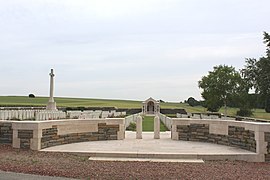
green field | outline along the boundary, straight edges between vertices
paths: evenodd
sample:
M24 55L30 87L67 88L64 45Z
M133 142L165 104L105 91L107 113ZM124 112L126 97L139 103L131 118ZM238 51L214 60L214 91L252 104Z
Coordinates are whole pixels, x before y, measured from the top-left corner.
M143 117L143 121L142 128L143 126L143 131L153 132L154 130L154 117L152 116L145 116ZM160 131L163 132L167 131L168 130L162 122L160 122Z
M54 98L56 102L58 107L107 107L128 108L141 108L142 104L142 101L120 100L99 99L77 98L63 98L57 97L55 98ZM41 97L31 98L24 96L0 96L0 106L46 106L46 105L48 101L48 97ZM161 103L161 108L181 108L179 103Z
M141 108L142 104L142 101L120 100L97 99L83 98L64 98L56 97L55 100L57 104L58 107L106 107L129 108ZM42 97L30 98L26 96L0 96L0 106L41 106L45 107L48 101L48 97ZM188 112L190 113L201 112L206 112L206 109L200 106L192 107L187 104L181 103L172 103L166 102L168 103L161 103L161 108L179 108L184 109ZM253 117L255 118L266 119L270 119L270 113L264 113L266 112L262 109L255 109L257 110L253 110ZM232 115L232 116L236 115L237 108L228 108L228 115ZM223 108L218 112L224 113L224 109Z
M55 98L54 98L56 102L58 107L107 107L128 108L141 108L142 106L142 101L120 100L99 99L81 98L67 98L57 97ZM0 106L41 106L45 107L48 101L48 97L42 97L30 98L26 96L0 96ZM162 109L163 108L181 108L185 109L189 112L204 112L205 110L204 108L200 107L192 107L186 104L182 103L173 103L167 102L165 103L160 103Z

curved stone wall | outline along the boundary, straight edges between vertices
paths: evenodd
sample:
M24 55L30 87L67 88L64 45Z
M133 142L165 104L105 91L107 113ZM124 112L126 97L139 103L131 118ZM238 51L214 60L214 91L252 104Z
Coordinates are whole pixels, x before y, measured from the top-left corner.
M176 140L193 141L212 143L230 146L236 147L247 150L253 152L257 153L257 161L261 162L266 161L270 161L270 123L246 122L241 121L241 122L236 121L216 120L192 119L182 119L172 118L172 139Z
M58 129L57 125L53 125L52 128L42 129L41 148L41 149L45 148L59 145L66 144L81 142L93 141L110 140L117 140L117 133L119 130L119 125L108 125L105 123L98 123L98 130L94 132L88 131L90 132L71 133L58 135Z
M113 140L117 140L124 139L125 134L124 119L122 118L110 118L106 119L93 119L89 120L85 119L81 120L76 119L62 120L38 121L0 121L0 144L6 143L11 144L15 148L20 148L36 150L40 150L40 149L58 145L72 143L90 141Z

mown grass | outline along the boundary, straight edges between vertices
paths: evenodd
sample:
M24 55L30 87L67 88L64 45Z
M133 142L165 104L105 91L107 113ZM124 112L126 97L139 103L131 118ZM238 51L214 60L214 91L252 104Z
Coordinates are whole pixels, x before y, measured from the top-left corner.
M67 98L57 97L55 98L54 98L56 102L58 107L107 107L128 108L141 108L142 104L142 101L122 100L99 99L81 98ZM0 96L0 106L46 106L46 105L48 101L48 97L42 97L30 98L26 96ZM161 103L161 108L180 108L179 103Z
M58 107L108 107L129 108L141 108L140 104L142 104L138 101L120 100L114 100L98 99L78 98L67 98L57 97L55 98L54 98L56 102ZM47 97L41 97L31 98L23 96L0 96L0 106L46 106L48 99Z
M154 117L152 116L144 116L143 118L143 122L142 127L143 125L143 131L153 132L154 130ZM165 125L161 122L160 123L160 131L163 132L164 132L168 130Z
M142 104L142 101L122 100L99 99L81 98L72 98L56 97L55 100L58 107L106 107L129 108L141 108ZM45 107L48 101L48 97L42 97L30 98L26 96L0 96L0 106L41 106ZM190 113L200 113L207 112L205 107L199 106L192 107L187 104L183 103L175 103L168 102L164 103L160 103L161 108L177 108L184 109ZM255 118L266 119L270 119L270 113L266 113L263 109L257 109L253 111L253 116L251 116ZM235 116L238 108L228 108L228 115ZM222 107L219 112L224 114L225 110Z
M270 120L270 113L266 113L264 109L254 109L252 110L253 114L251 117L251 118L264 119ZM227 114L231 116L236 116L236 114L239 109L237 108L228 108L227 110ZM221 108L219 112L224 114L225 113L225 109L223 108Z

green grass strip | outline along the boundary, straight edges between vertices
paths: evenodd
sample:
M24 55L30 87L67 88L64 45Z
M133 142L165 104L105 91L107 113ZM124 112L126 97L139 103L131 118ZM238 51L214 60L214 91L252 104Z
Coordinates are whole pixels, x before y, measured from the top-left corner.
M149 132L153 132L154 130L154 117L152 116L144 116L143 118L143 122L142 127L143 125L143 131ZM168 130L165 125L161 122L160 123L160 132L163 132L168 131Z

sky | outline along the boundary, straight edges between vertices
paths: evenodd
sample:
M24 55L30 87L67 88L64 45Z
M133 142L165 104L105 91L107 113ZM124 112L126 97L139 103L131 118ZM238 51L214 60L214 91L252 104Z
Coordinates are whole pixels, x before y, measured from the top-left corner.
M55 72L55 97L78 97L112 99L144 100L150 97L166 101L177 102L183 101L191 97L201 100L201 91L198 87L198 81L216 66L222 64L233 66L238 70L244 67L245 58L258 58L265 55L265 46L263 42L263 31L270 32L270 24L268 20L270 16L270 0L264 0L257 1L251 0L109 0L14 0L10 1L0 0L0 96L9 95L21 95L26 96L31 93L37 96L49 96L49 72L52 67Z

